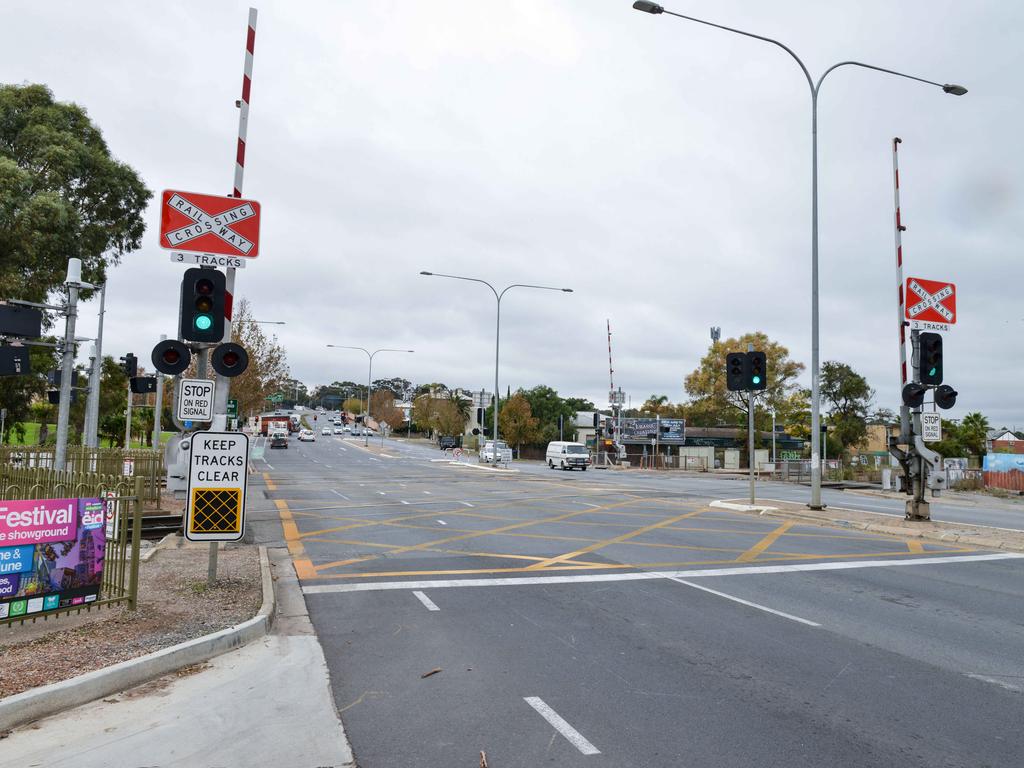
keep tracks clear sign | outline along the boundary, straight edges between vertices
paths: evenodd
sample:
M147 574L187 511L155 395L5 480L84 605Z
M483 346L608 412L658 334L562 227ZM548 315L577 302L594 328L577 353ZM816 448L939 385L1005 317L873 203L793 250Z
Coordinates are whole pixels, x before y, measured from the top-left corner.
M187 517L185 529L185 537L191 541L236 541L243 538L249 439L246 434L239 432L204 432L195 432L191 439Z

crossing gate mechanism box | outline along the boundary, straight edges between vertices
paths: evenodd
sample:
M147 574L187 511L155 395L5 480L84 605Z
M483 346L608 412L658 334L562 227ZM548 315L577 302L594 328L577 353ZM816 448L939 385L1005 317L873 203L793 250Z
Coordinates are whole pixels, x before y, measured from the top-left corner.
M186 539L193 541L237 541L243 537L249 438L242 432L196 432L191 439L186 530Z

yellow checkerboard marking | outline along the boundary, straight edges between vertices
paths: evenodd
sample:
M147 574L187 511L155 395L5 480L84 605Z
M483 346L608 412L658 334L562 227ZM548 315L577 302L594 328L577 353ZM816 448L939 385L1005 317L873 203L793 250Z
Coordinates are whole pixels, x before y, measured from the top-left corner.
M239 533L241 529L241 511L242 507L241 488L193 488L191 503L193 511L190 526L190 533L198 534L209 533Z

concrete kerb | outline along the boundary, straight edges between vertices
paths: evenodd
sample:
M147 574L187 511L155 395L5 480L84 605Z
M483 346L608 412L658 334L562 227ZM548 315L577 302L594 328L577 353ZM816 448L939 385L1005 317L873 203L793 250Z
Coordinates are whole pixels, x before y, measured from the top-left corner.
M898 518L882 522L875 522L869 519L853 519L857 514L868 518L870 512L848 509L838 510L835 514L822 510L818 511L803 507L751 505L721 500L711 501L709 506L733 511L792 520L824 527L838 527L903 538L917 538L944 543L955 543L980 548L1019 552L1024 552L1024 534L985 526L950 523L937 521L919 522L904 521Z
M143 656L59 682L37 688L0 700L0 732L22 725L133 687L183 668L204 662L216 656L238 648L268 634L272 624L275 607L275 595L267 549L261 545L259 553L263 601L259 612L251 619L215 633L184 642Z

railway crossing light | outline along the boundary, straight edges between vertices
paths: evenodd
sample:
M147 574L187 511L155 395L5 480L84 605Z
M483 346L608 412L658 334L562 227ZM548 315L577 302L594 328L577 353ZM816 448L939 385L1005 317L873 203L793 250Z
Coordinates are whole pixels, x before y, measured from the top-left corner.
M934 394L935 404L942 409L947 409L951 408L955 405L958 393L949 384L944 384L937 387Z
M151 356L151 360L156 370L168 375L177 375L183 372L188 368L191 358L191 353L185 345L176 340L167 339L160 342L154 347Z
M202 342L220 342L224 335L226 291L226 281L224 273L214 269L191 268L185 271L181 288L180 335L183 340Z
M227 377L236 377L245 372L249 363L249 357L244 347L232 342L218 345L212 353L210 359L211 365L218 374Z
M902 394L902 400L905 405L912 408L919 408L923 403L924 396L928 388L926 385L916 382L910 382L903 387Z
M920 371L921 382L926 385L938 385L942 383L943 377L943 340L941 334L926 332L922 332L919 337Z

